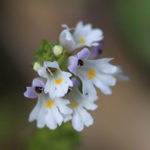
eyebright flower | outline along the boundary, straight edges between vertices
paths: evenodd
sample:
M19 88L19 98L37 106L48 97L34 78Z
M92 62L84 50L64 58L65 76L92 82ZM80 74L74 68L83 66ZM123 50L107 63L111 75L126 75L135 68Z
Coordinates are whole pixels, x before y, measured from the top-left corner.
M70 109L71 107L73 111L72 118L72 125L74 129L78 131L82 131L84 127L84 126L88 127L92 125L93 123L93 119L91 115L86 111L89 110L94 110L98 107L94 102L97 98L96 99L92 97L88 96L86 96L80 93L80 92L77 88L73 88L71 92L65 97L70 100Z
M72 113L72 110L67 106L70 102L66 99L58 98L53 99L47 94L42 93L38 95L38 100L36 105L30 114L29 118L29 122L31 122L35 120L37 121L37 126L38 128L42 128L46 125L48 128L52 129L56 129L58 124L60 126L64 120L63 115L68 115Z
M86 125L87 128L92 125L94 121L91 115L88 111L95 110L98 106L94 103L98 98L95 86L100 89L102 93L106 94L112 94L112 91L110 87L115 85L117 80L127 80L130 78L126 75L125 75L121 67L110 64L111 58L103 58L99 59L99 55L100 55L104 48L103 41L103 32L99 29L93 29L91 24L82 25L84 23L80 22L75 26L77 27L71 29L66 25L62 25L65 29L60 33L59 37L59 41L55 42L58 44L51 44L51 41L44 40L35 54L35 59L33 63L33 69L39 76L38 78L34 78L31 86L26 88L24 96L32 99L37 98L37 104L33 109L29 116L29 122L36 120L38 128L42 128L46 126L50 129L55 129L63 123L71 121L73 128L77 131L82 131Z
M62 71L61 70L59 67L58 63L56 61L52 62L47 61L45 62L44 63L43 67L41 67L38 71L39 76L40 76L46 79L47 80L46 83L44 90L45 93L49 93L49 94L51 98L60 97L64 96L67 92L69 88L73 86L73 84L70 78L72 75L72 74L68 72Z
M88 58L90 55L89 49L85 48L79 52L76 56L71 56L69 59L69 63L70 65L68 67L69 71L73 73L80 78L82 82L82 86L83 94L94 95L96 94L96 89L95 91L94 85L99 88L102 92L103 93L107 95L110 94L112 94L112 92L109 86L114 86L116 83L116 78L118 73L119 67L112 65L109 62L113 59L111 58L106 58L94 60L89 60Z
M85 46L90 47L94 46L98 46L98 42L102 40L103 38L103 34L102 30L98 29L92 29L92 25L90 24L83 25L83 22L79 21L75 28L76 29L70 29L67 25L63 25L66 29L63 30L60 34L59 39L60 43L66 47L67 51L72 51L76 49L81 48ZM73 33L71 33L71 30L73 30Z

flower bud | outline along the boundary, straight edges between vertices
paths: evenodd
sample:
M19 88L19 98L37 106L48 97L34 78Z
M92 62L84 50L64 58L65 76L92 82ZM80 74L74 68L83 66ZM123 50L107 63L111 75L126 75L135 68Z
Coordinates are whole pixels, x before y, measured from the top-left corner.
M59 56L61 53L62 55L63 47L59 45L55 45L53 48L53 52L55 56Z
M41 66L40 63L36 62L37 63L34 63L33 69L34 71L38 71L39 70Z

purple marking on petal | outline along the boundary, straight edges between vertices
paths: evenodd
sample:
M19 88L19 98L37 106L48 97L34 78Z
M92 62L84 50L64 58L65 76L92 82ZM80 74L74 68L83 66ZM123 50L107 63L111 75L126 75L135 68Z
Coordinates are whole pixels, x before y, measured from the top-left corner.
M27 87L25 92L24 95L25 97L30 98L32 99L37 98L37 93L35 91L35 87Z
M74 77L70 80L72 80L73 84L75 87L79 87L80 85L79 81L75 78Z
M45 86L45 82L44 79L40 78L35 78L34 80L33 78L32 86L31 87L27 87L25 93L24 91L24 96L28 98L33 98L31 99L37 98L38 94L39 94L36 90L35 88L37 87L38 88L43 88Z
M78 59L87 59L91 54L89 50L87 49L89 48L84 48L79 52L77 54Z
M101 41L100 41L98 46L92 48L94 49L90 50L92 51L92 54L91 59L98 59L100 54L101 54L104 48L104 43Z
M70 65L68 66L68 70L74 74L76 75L76 70L78 63L78 58L74 56L70 58Z
M32 83L32 86L35 87L44 87L45 85L45 83L43 79L39 78L35 78Z

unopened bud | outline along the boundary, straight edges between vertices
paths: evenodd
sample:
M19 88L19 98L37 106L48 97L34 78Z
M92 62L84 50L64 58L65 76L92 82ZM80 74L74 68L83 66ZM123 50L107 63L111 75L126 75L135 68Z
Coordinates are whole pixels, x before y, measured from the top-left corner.
M53 52L55 56L59 56L61 53L62 55L63 47L59 45L55 45L53 48Z
M40 63L36 62L37 63L34 63L33 69L34 71L38 71L39 70L41 66Z

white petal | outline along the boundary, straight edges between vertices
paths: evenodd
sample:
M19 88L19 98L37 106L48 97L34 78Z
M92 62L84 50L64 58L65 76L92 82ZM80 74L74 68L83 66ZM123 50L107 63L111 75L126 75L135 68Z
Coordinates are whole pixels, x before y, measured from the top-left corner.
M37 119L38 114L41 108L40 100L39 99L36 105L33 109L29 116L29 122L31 122Z
M109 65L109 61L110 61L114 58L105 58L96 60L98 62L96 62L98 65L99 70L102 72L112 74L116 72L118 68L117 67L117 66L110 64Z
M60 125L61 125L63 121L63 117L62 116L58 110L58 108L54 107L51 108L56 121L60 127Z
M55 61L53 62L47 61L44 62L44 67L47 68L48 67L55 68L59 70L60 70L58 63Z
M89 113L84 109L81 107L77 109L79 109L79 111L78 111L83 122L85 126L89 127L89 126L93 124L93 119L91 115L89 114L91 113Z
M69 30L67 29L64 30L60 33L59 40L62 45L66 47L67 51L70 52L72 51L74 46L75 46L75 42Z
M108 85L99 80L95 78L93 81L97 88L98 87L101 91L101 92L105 94L105 95L109 95L113 93L112 92Z
M49 110L48 113L45 118L45 121L48 128L52 129L52 130L57 128L57 123L54 118L54 114L50 111L52 110Z
M93 110L97 109L98 106L95 104L93 104L95 103L89 100L88 99L88 98L82 101L82 106L86 108L88 110Z
M72 124L73 128L77 131L82 131L84 127L84 126L80 117L78 113L76 112L74 112L72 120Z
M70 104L69 100L57 98L56 101L56 103L61 113L65 114L68 115L66 114L71 114L72 113L72 109L68 106L66 105Z
M41 67L38 71L39 76L44 77L42 78L47 78L48 77L47 74L45 67Z
M83 94L86 95L87 94L94 97L94 98L97 97L96 89L95 88L92 83L92 82L85 78L84 80L82 77L81 81L82 79L82 86Z
M78 22L75 28L75 30L73 34L73 35L76 40L80 38L82 36L83 28L83 22L81 21L79 22Z
M119 65L116 73L115 72L115 77L120 80L129 80L130 79L128 75L127 77L126 73L125 75L121 67Z
M43 108L41 108L38 114L37 123L37 127L39 128L43 128L45 125L45 116L46 114Z
M98 29L93 29L90 33L86 38L85 40L87 41L86 45L89 46L93 46L93 43L98 42L103 39L103 34L102 30Z
M72 118L72 116L70 115L63 115L62 113L62 115L64 119L64 123L65 123L71 120Z
M98 74L97 72L96 78L101 81L105 84L110 86L114 86L116 83L116 77L115 79L112 75L106 74L99 72Z
M51 98L51 91L52 93L51 87L52 89L51 84L52 80L50 80L48 79L45 85L44 91L45 93L49 93L49 94ZM54 88L54 87L53 86L53 88Z

